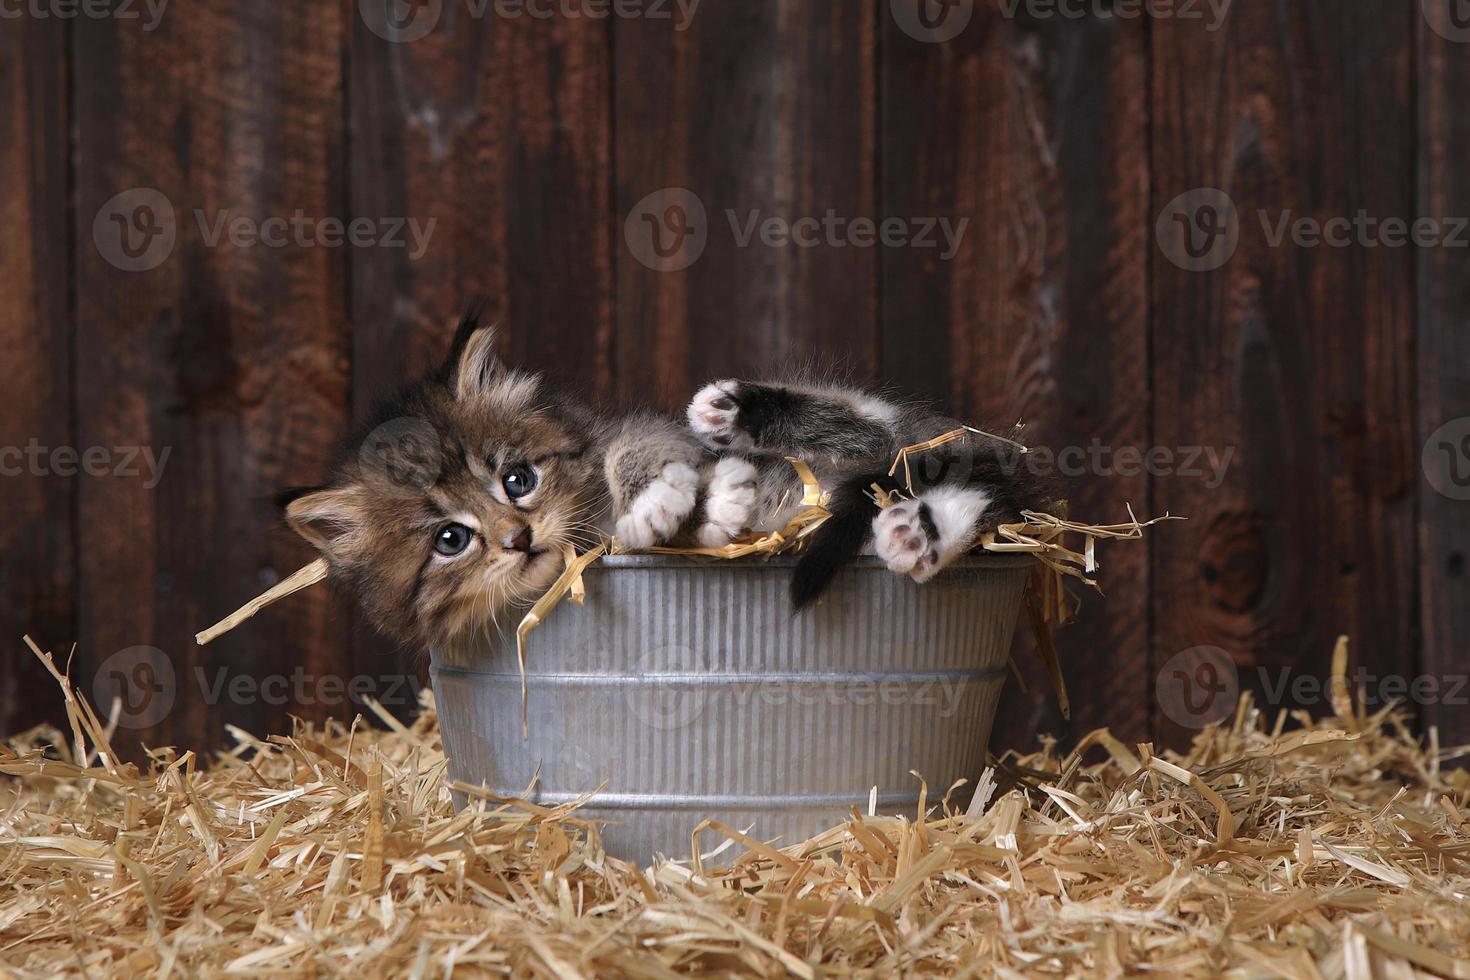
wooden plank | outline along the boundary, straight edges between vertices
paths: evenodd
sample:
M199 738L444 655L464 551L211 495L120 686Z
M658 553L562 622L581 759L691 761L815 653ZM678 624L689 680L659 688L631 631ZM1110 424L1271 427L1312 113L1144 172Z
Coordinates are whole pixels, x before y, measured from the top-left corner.
M477 5L445 4L425 21L411 21L405 35L386 34L365 17L355 21L351 70L352 213L406 216L433 230L421 257L401 250L362 250L352 255L353 402L360 417L377 398L443 359L455 319L475 297L483 301L485 318L500 325L502 350L509 361L605 402L613 394L612 149L612 27L606 19L572 16L533 17L513 6ZM402 671L406 653L359 624L353 638L357 670L368 675Z
M1423 251L1419 257L1418 352L1418 418L1424 470L1419 484L1419 583L1423 672L1437 681L1442 695L1423 707L1424 721L1439 726L1442 745L1470 744L1470 712L1466 712L1464 679L1470 666L1470 579L1465 571L1470 540L1470 454L1465 440L1470 437L1470 296L1462 249L1436 248ZM1461 106L1470 81L1470 33L1451 21L1425 19L1419 26L1419 214L1441 221L1470 216L1470 178L1462 164L1470 152L1470 123Z
M71 411L71 347L70 284L67 225L68 108L66 30L60 19L20 18L0 32L0 171L8 176L0 193L0 227L6 228L7 246L0 250L0 348L6 352L6 406L0 416L0 560L0 636L0 732L10 734L61 714L59 692L21 642L24 633L64 656L75 638L75 541L72 522L77 478L56 474L51 450L76 446Z
M622 399L680 411L701 383L717 378L777 372L798 366L835 366L858 378L872 377L876 368L877 249L844 245L853 220L876 218L876 24L878 4L871 0L822 5L793 0L755 0L737 4L701 4L687 25L648 19L616 20L618 387ZM670 204L683 204L697 229L682 255L694 263L661 271L653 245L653 228L670 248L676 241L665 219ZM774 218L783 226L808 219L798 231L804 244L766 244L782 238L745 233ZM686 191L699 201L697 209L677 196L653 197L673 189Z
M352 170L351 199L353 213L408 216L433 232L421 257L404 250L363 250L353 254L354 398L360 413L376 397L442 358L455 320L472 297L483 298L486 319L500 324L503 350L514 363L606 397L612 391L611 143L611 28L606 20L580 16L533 17L514 5L476 5L447 4L399 41L385 40L365 17L356 20L351 68Z
M81 675L124 673L163 689L124 718L132 734L153 744L218 742L226 720L263 732L288 730L288 715L342 713L311 681L299 697L293 680L345 673L343 623L325 591L300 594L200 652L191 635L305 562L308 552L281 529L272 500L279 489L311 479L346 423L349 389L344 248L322 245L320 219L344 218L342 64L345 11L341 5L310 5L287 17L257 4L216 0L168 12L151 32L134 20L76 20L77 119L78 409L83 446L142 447L163 464L160 473L86 481L80 495ZM172 705L165 674L129 673L137 664L111 658L139 646L157 648L174 672ZM220 219L248 221L286 246L274 247L227 230L210 244ZM264 223L298 214L307 222L307 234ZM290 684L284 691L254 688L272 676Z
M1161 237L1154 264L1155 434L1160 444L1198 444L1236 453L1227 478L1217 489L1182 480L1156 482L1154 505L1191 518L1188 527L1153 536L1156 668L1183 650L1209 645L1228 652L1262 705L1286 706L1264 692L1285 677L1327 677L1335 636L1351 634L1356 664L1379 675L1411 673L1415 634L1414 486L1417 481L1413 360L1414 254L1409 248L1273 245L1270 240L1285 213L1324 222L1365 212L1377 218L1413 218L1414 122L1412 55L1417 4L1388 11L1371 0L1310 0L1286 6L1236 4L1216 33L1177 19L1153 24L1153 210L1166 228L1178 229L1175 212L1192 224L1202 265L1228 256L1228 233L1214 255L1204 223L1213 214L1227 233L1229 210L1200 211L1198 195L1176 207L1172 201L1199 188L1218 188L1234 202L1238 249L1215 271L1189 271L1180 236ZM1190 730L1161 713L1159 733L1178 743Z
M985 425L1027 420L1027 441L1056 453L1054 464L1040 466L1058 476L1075 516L1100 522L1126 518L1125 504L1149 511L1149 478L1112 459L1123 448L1149 447L1147 317L1147 131L1145 30L1138 20L1090 17L1081 21L1006 15L1004 5L976 4L970 24L943 43L925 40L895 16L884 29L884 215L969 220L959 251L946 262L929 249L891 249L883 255L883 374L889 382L937 400L959 416ZM1045 673L1024 639L1015 654L1028 679L1028 694L1013 685L1003 700L991 747L1033 749L1038 731L1065 736L1109 724L1122 739L1142 738L1147 730L1148 568L1145 547L1122 542L1102 551L1107 599L1086 595L1079 622L1056 636L1073 703L1072 724L1062 722Z

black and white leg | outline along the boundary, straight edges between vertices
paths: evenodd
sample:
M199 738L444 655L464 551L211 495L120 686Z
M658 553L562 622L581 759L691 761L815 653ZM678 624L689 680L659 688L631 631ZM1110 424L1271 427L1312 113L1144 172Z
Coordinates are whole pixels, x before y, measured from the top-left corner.
M698 392L686 411L691 428L705 445L718 451L753 451L807 457L868 458L880 455L893 447L893 427L900 412L896 407L856 389L833 386L822 388L757 383L730 379L712 383Z
M899 501L882 510L873 520L874 551L893 572L909 576L918 582L926 582L974 545L985 524L986 514L992 503L991 497L983 491L967 487L932 489L917 499Z
M707 385L697 393L686 412L691 428L705 445L717 451L747 451L755 448L755 441L751 433L741 425L740 381L726 380Z

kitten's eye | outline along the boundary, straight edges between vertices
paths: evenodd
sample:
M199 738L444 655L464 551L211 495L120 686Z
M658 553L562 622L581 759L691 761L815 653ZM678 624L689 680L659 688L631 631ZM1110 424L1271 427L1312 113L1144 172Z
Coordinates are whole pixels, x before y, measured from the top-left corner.
M456 523L451 523L445 525L435 532L434 549L440 555L447 557L453 557L462 554L468 547L474 536L472 531L464 525Z
M538 484L539 480L536 470L529 464L519 464L503 476L502 483L507 495L512 501L525 496L535 490Z

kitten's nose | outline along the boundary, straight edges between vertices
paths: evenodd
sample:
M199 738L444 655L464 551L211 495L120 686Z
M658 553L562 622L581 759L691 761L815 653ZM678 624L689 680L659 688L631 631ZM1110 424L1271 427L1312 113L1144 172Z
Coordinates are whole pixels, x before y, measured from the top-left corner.
M530 553L533 539L532 531L529 525L521 526L519 531L512 536L508 534L503 540L503 544L506 550L511 550Z

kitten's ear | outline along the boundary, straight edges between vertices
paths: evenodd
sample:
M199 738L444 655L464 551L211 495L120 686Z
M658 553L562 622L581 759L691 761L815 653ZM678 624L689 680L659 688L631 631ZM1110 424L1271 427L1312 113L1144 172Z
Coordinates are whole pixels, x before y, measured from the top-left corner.
M354 488L323 488L291 492L283 501L284 515L289 526L324 555L330 556L339 552L344 538L364 524L367 516L361 492Z
M497 354L496 332L493 325L481 326L477 313L472 312L462 320L452 347L447 368L451 389L459 400L468 400L488 391L505 369Z

